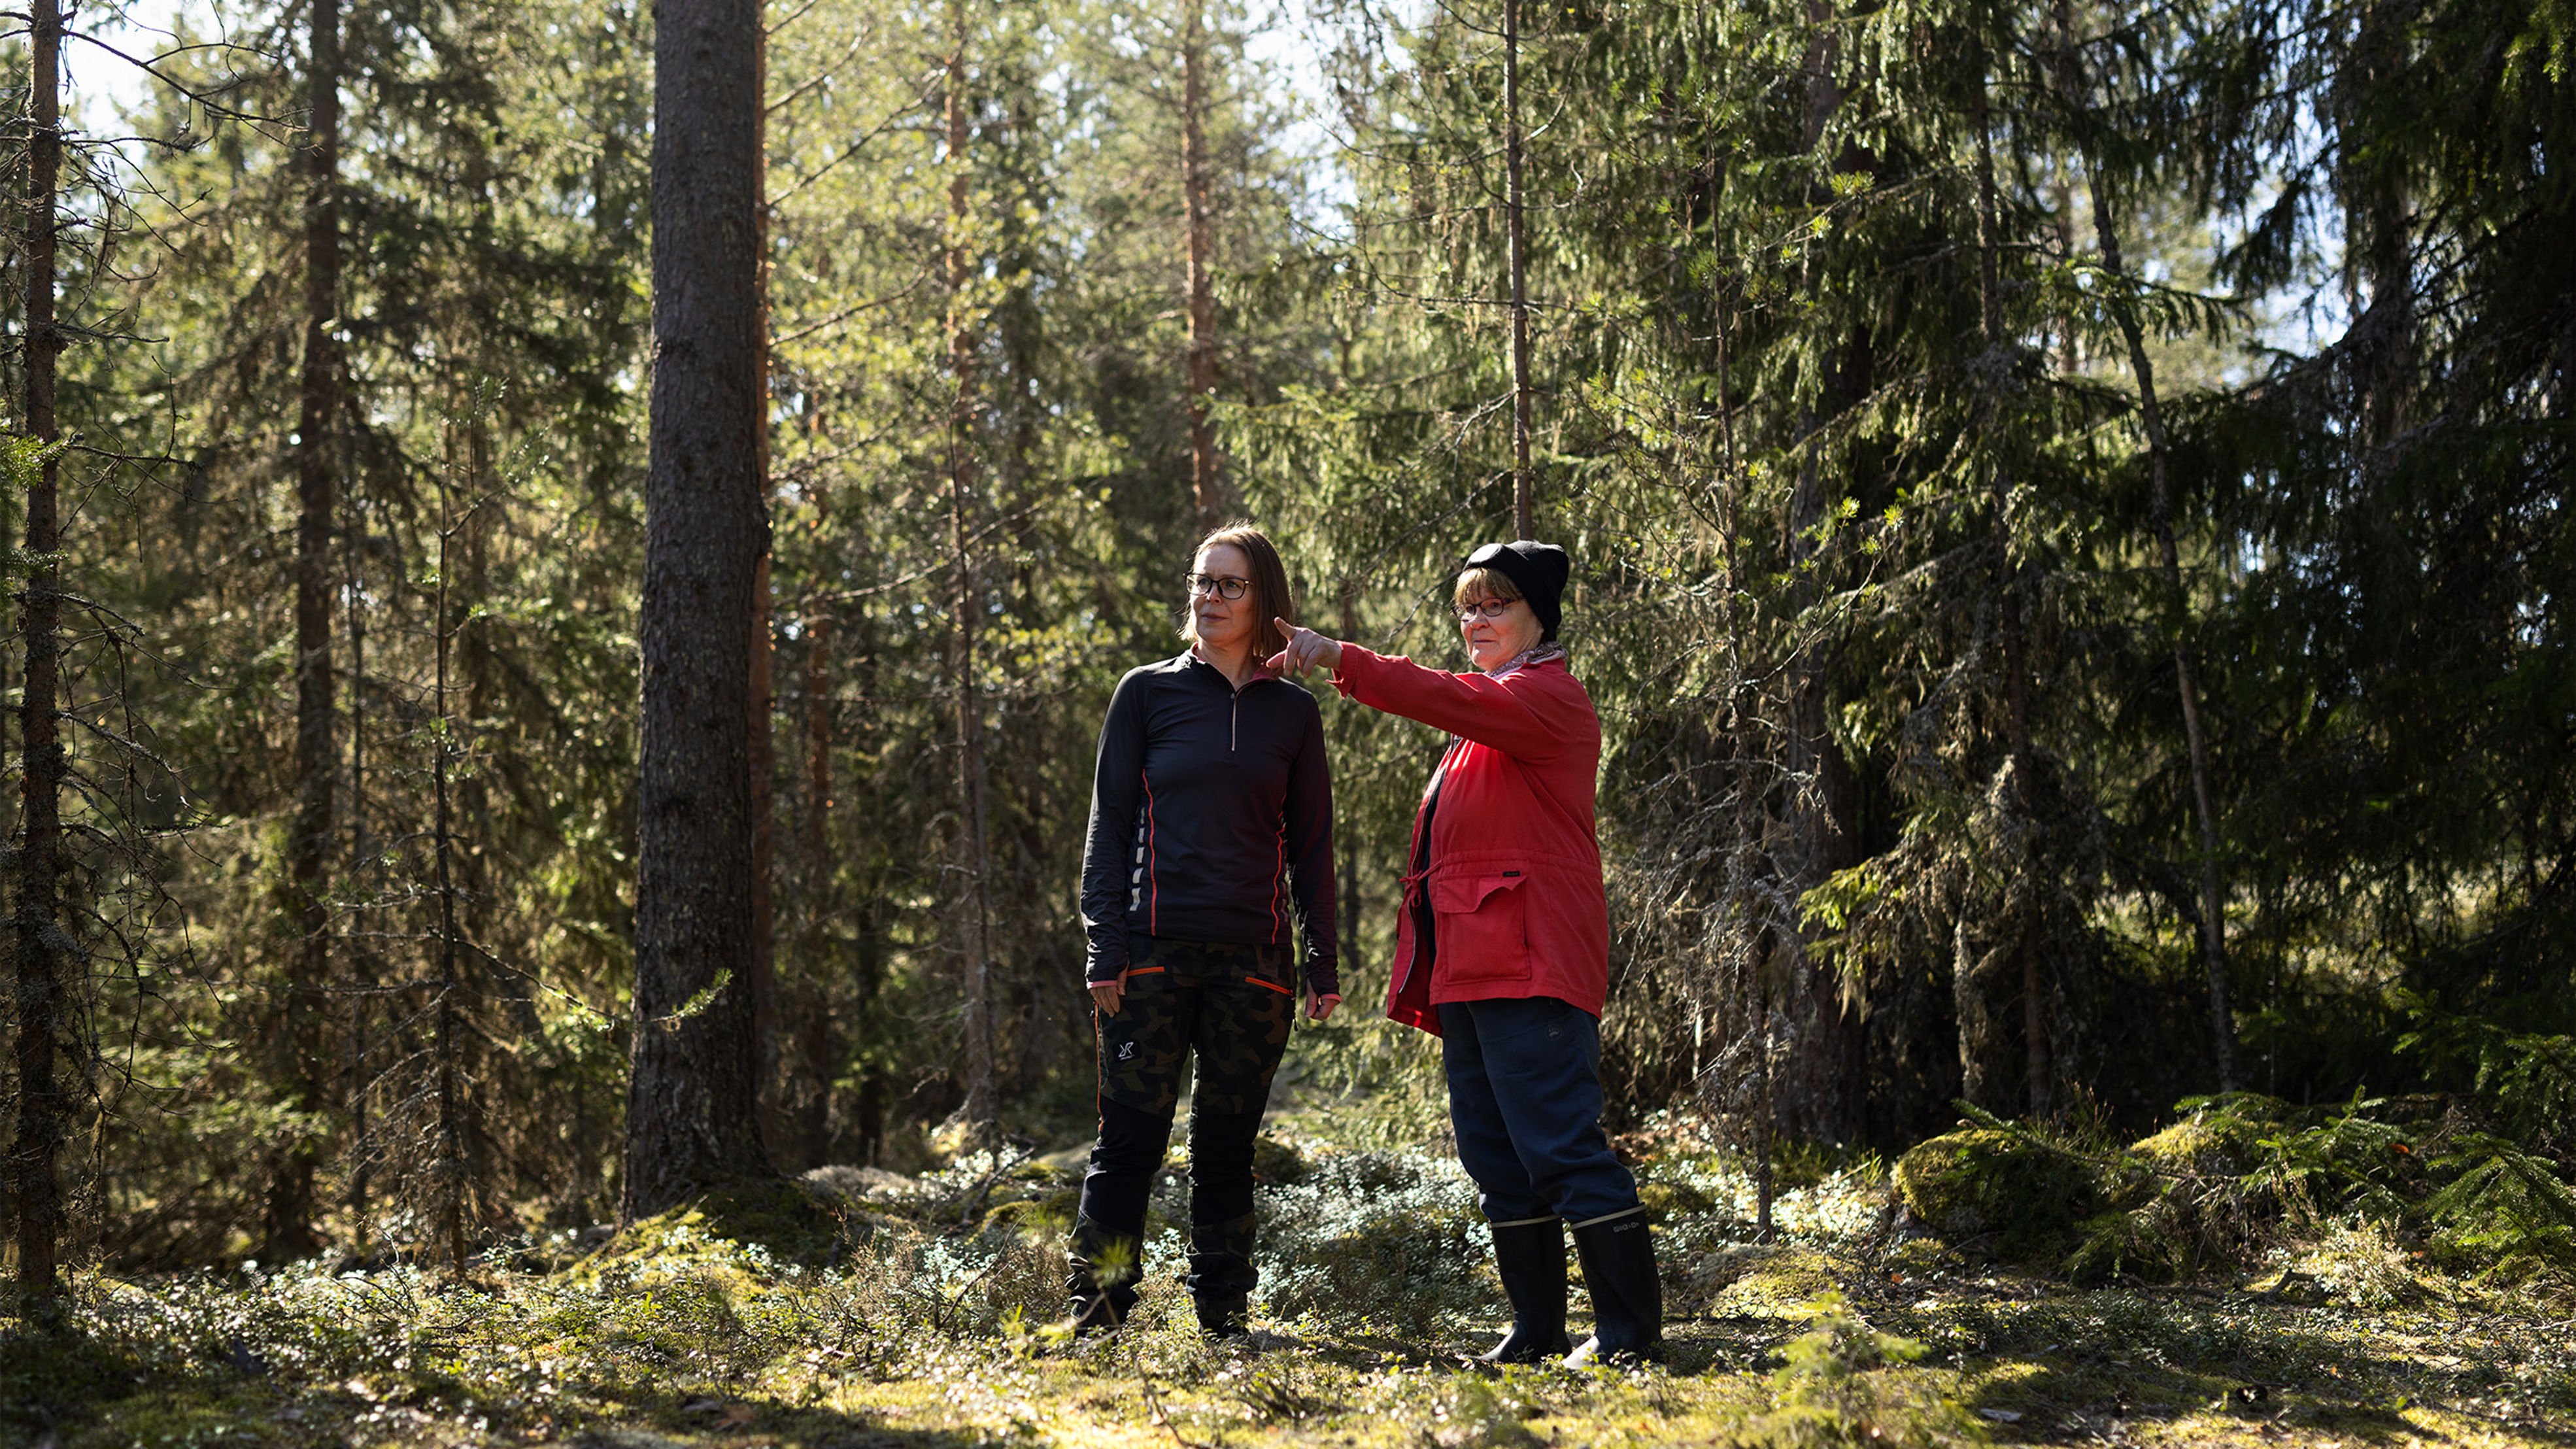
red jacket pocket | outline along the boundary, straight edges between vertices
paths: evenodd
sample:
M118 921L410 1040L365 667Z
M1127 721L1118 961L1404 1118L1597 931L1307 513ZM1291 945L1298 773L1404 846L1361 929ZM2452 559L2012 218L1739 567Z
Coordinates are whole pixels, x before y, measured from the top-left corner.
M1522 977L1529 973L1523 886L1526 877L1517 871L1437 876L1429 883L1436 922L1435 977L1452 983Z

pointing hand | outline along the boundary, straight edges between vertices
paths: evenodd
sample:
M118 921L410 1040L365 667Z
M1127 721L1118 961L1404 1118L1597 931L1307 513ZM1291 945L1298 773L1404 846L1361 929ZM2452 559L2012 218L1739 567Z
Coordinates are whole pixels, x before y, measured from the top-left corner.
M1341 658L1342 647L1340 643L1314 631L1290 624L1286 620L1273 619L1275 623L1288 640L1286 647L1265 662L1273 672L1301 674L1319 666L1329 672L1337 669Z

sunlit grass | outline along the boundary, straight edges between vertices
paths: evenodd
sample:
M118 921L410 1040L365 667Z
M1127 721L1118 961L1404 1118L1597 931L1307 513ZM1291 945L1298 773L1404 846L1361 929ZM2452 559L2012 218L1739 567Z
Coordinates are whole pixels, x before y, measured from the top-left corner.
M1744 1183L1722 1157L1679 1150L1641 1168L1662 1215L1674 1362L1633 1373L1467 1367L1505 1316L1465 1181L1436 1153L1333 1146L1312 1135L1267 1150L1264 1310L1253 1342L1212 1343L1197 1333L1181 1290L1178 1233L1150 1244L1145 1305L1124 1335L1072 1340L1055 1327L1069 1171L991 1156L838 1194L791 1186L705 1201L596 1245L569 1233L497 1250L462 1279L409 1265L346 1273L246 1268L145 1281L81 1280L72 1335L45 1340L14 1330L0 1351L0 1438L61 1449L579 1444L794 1449L995 1444L1469 1446L2043 1443L2553 1443L2576 1415L2576 1357L2540 1297L2447 1275L2362 1225L2280 1247L2269 1260L2169 1288L2072 1289L1888 1229L1886 1173L1869 1162L1820 1171L1781 1212L1786 1242L1749 1244ZM1160 1199L1167 1224L1186 1210L1169 1181Z

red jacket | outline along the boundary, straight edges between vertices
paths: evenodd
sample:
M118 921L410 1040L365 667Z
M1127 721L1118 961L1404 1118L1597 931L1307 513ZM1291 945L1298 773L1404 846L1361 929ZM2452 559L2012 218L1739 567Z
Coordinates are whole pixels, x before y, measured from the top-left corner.
M1426 854L1418 808L1388 1002L1390 1018L1439 1034L1436 1006L1446 1002L1534 996L1556 997L1599 1016L1607 991L1609 928L1594 814L1601 736L1597 712L1560 657L1498 676L1433 670L1346 643L1333 681L1345 696L1381 710L1430 724L1456 735L1432 778L1437 787ZM1416 961L1416 914L1426 895L1434 920L1432 960Z

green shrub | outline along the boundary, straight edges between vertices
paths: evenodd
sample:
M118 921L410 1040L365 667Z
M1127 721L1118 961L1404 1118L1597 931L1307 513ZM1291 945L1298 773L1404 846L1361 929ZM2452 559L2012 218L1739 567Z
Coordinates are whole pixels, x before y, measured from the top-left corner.
M2255 1171L2266 1159L2264 1141L2297 1115L2295 1109L2275 1098L2244 1092L2183 1100L2176 1109L2183 1114L2175 1123L2133 1144L2130 1149L2149 1170L2171 1177L2239 1178Z
M2006 1123L1931 1140L1899 1163L1898 1181L1915 1213L1942 1231L2010 1231L1990 1215L2005 1208L2025 1243L2037 1240L2071 1194L2042 1184L2033 1165L2061 1162L2087 1174L2102 1208L2078 1223L2064 1269L2078 1282L2177 1280L2224 1262L2247 1262L2268 1244L2324 1241L2359 1228L2422 1239L2443 1267L2518 1281L2576 1270L2576 1196L2560 1163L2480 1124L2510 1117L2510 1105L2428 1097L2355 1098L2333 1109L2299 1109L2254 1093L2185 1100L2182 1120L2118 1153L2083 1155ZM2517 1069L2507 1059L2523 1039L2488 1034L2480 1078L2526 1084L2548 1101L2558 1101L2552 1064ZM2555 1037L2532 1050L2554 1053Z
M1307 1158L1295 1147L1268 1133L1264 1133L1255 1138L1253 1168L1257 1181L1266 1185L1291 1186L1306 1180L1312 1170Z
M2273 1143L2295 1110L2260 1094L2237 1093L2183 1101L2181 1119L2119 1152L2094 1157L2091 1164L2106 1211L2090 1217L2078 1227L2076 1245L2064 1260L2065 1271L2078 1283L2132 1280L2163 1283L2187 1278L2213 1264L2242 1256L2278 1219L2278 1192L2263 1176L2278 1159Z
M1006 1322L1043 1323L1064 1316L1066 1253L1063 1233L1051 1227L1030 1231L1004 1218L968 1235L919 1231L879 1233L852 1264L851 1275L874 1288L883 1317L951 1339L994 1336Z
M2179 1214L2171 1200L2160 1198L2142 1209L2108 1211L2085 1220L2077 1228L2077 1244L2063 1262L2068 1277L2079 1284L2093 1285L2118 1280L2168 1283L2187 1277L2200 1265L2195 1233L2178 1225Z
M2498 1125L2524 1145L2544 1145L2576 1118L2576 1036L2517 1032L2486 1018L2441 1011L2428 997L2399 991L2395 1003L2412 1018L2414 1028L2398 1040L2397 1051L2426 1058L2435 1071L2467 1075L2471 1091Z
M2296 1259L2284 1277L2285 1288L2293 1275L2312 1280L2324 1299L2361 1312L2383 1311L2416 1305L2429 1296L2409 1256L2387 1223L2358 1222L2337 1227Z
M2576 1264L2576 1196L2550 1163L2509 1141L2482 1133L2464 1133L2450 1139L2432 1165L2433 1172L2450 1179L2425 1202L2424 1213L2433 1229L2432 1248L2447 1264L2477 1269L2490 1276L2518 1281Z
M1416 1337L1454 1331L1464 1319L1492 1312L1497 1297L1489 1285L1490 1239L1471 1186L1452 1161L1419 1153L1348 1151L1321 1156L1301 1183L1261 1189L1261 1299L1269 1314L1340 1327L1376 1323Z

